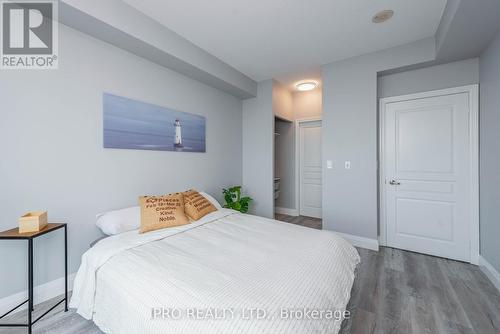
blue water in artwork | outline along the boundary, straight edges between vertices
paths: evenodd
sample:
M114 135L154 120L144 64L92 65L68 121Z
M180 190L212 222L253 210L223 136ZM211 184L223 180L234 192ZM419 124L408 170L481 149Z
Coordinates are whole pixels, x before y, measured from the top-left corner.
M205 117L175 110L105 93L103 97L104 148L135 149L169 151L206 152L205 137ZM174 124L177 119L181 125L182 147L174 146L175 128Z

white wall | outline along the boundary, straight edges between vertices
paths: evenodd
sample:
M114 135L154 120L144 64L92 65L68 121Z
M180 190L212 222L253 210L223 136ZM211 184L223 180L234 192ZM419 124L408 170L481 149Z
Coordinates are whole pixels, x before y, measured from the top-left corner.
M480 58L480 153L480 220L481 242L481 255L500 273L500 244L499 240L500 232L500 151L499 145L500 141L500 33Z
M250 206L250 213L270 218L274 216L273 182L274 158L274 125L273 102L273 80L268 80L258 83L257 91L257 97L249 99L243 100L243 116L242 143L243 161L243 189L246 194L254 199Z
M293 110L293 106L292 95L287 88L280 84L276 81L273 81L272 96L272 108L274 115L290 121L294 119Z
M193 187L206 190L220 199L221 187L242 183L242 156L241 152L242 106L241 101L228 94L171 71L61 25L59 32L60 52L59 69L50 71L3 71L0 75L0 97L1 103L0 140L3 144L0 165L0 230L15 227L19 216L28 210L48 210L50 221L65 221L69 223L69 273L77 271L82 253L87 249L90 242L101 235L95 225L95 215L100 212L135 205L139 195L169 193ZM102 139L102 95L104 91L127 97L206 116L207 120L207 153L192 153L104 149ZM5 241L0 244L0 298L26 289L26 243ZM62 233L46 235L35 241L35 285L63 276L63 254Z
M378 77L378 98L402 95L461 86L479 83L479 58L470 59L414 70L388 75Z
M378 231L378 219L377 154L378 150L377 141L377 73L390 69L433 60L435 56L435 40L431 38L406 45L329 64L322 66L323 101L322 105L323 133L322 140L323 146L322 150L323 160L332 160L334 169L323 168L323 228L372 239L377 239ZM351 169L346 171L343 167L346 160L351 161Z
M322 91L321 87L310 91L297 91L292 94L293 114L294 119L314 118L321 117L322 111Z

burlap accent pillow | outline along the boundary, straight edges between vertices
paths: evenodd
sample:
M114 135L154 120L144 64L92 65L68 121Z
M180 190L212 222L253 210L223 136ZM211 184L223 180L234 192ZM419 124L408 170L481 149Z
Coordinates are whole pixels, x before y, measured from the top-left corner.
M184 197L184 209L187 216L193 220L197 220L208 214L217 210L215 206L211 204L209 200L208 200L198 192L195 190L189 190L183 193Z
M141 218L140 233L143 233L159 229L189 224L189 221L184 212L184 202L182 193L176 193L162 196L143 196L139 197L139 204L141 211Z

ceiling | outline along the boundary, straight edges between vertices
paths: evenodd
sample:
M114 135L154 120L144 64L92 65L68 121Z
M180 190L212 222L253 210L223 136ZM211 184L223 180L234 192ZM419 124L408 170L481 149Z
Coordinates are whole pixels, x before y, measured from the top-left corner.
M210 1L194 0L124 0L124 1L248 76L257 81L273 78L278 79L288 86L300 79L319 79L319 67L323 64L408 43L435 35L447 0L415 0L411 1L391 0L302 0L269 0L265 1L243 0L214 0ZM391 9L395 11L394 17L386 23L376 25L370 20L374 14L383 9Z

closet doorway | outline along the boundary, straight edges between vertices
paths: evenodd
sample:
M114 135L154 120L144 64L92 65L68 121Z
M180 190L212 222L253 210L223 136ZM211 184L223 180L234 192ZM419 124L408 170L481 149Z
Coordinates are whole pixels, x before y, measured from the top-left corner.
M295 152L294 129L294 121L275 116L275 136L274 171L274 195L275 213L284 214L292 216L297 216L297 210L295 210L295 173L294 169L295 165L294 160Z
M299 210L299 215L317 218L322 218L322 126L322 122L320 118L302 119L296 120L296 195L298 193L296 206Z

